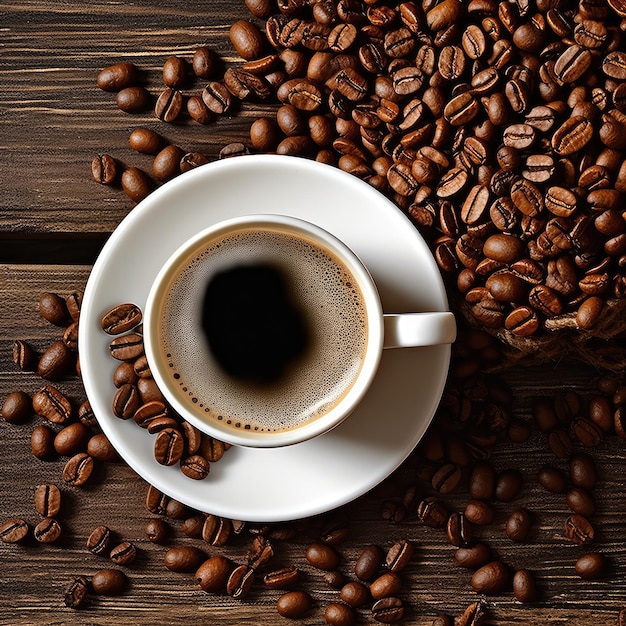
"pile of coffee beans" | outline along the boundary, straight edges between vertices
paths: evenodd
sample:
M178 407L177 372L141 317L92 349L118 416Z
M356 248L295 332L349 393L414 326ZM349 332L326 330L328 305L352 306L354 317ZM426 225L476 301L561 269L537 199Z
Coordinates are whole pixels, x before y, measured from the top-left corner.
M514 340L540 334L543 329L576 328L593 334L614 335L617 331L602 325L608 301L612 306L626 294L626 222L621 201L626 190L625 123L626 48L622 26L625 12L620 4L583 0L570 5L557 0L495 2L491 0L386 3L372 0L304 1L279 2L250 0L246 5L255 20L239 20L230 28L230 39L243 64L226 69L218 80L215 56L201 47L190 60L172 56L163 66L165 89L157 98L154 115L162 121L180 120L185 108L191 118L204 123L231 109L233 100L276 102L276 113L254 121L249 131L252 150L302 156L333 164L365 180L389 196L408 213L430 241L439 266L449 278L462 310L475 323ZM147 90L133 86L139 73L125 62L103 70L97 80L101 88L118 91L117 104L127 112L149 106ZM174 156L172 172L207 161L168 145L166 154ZM129 167L130 197L139 199L152 188L135 169ZM182 89L193 72L198 79L212 78L200 94L186 95ZM94 177L101 182L109 180L102 156L94 159ZM224 155L246 153L246 146L229 147ZM195 57L209 55L211 74Z
M220 460L230 445L203 433L181 417L167 402L152 376L144 349L141 321L143 314L137 305L130 303L122 303L115 306L103 315L101 322L102 331L113 337L109 344L109 353L119 364L113 373L113 383L116 389L112 402L112 413L120 419L133 421L154 436L154 459L164 466L178 466L184 475L195 480L205 479L210 473L210 464Z
M352 506L376 504L383 518L405 533L405 539L369 544L357 554L350 545L352 531L348 507L314 518L287 523L253 524L191 509L149 485L144 504L151 517L145 527L146 538L156 546L164 545L163 562L167 571L193 574L199 590L243 600L254 589L276 593L276 612L293 620L319 613L329 625L348 625L370 619L382 623L404 622L416 610L403 594L412 568L426 566L416 562L416 529L450 546L450 565L471 573L468 584L481 598L511 594L521 603L536 603L542 596L540 580L522 561L513 566L503 561L491 540L500 538L518 544L531 543L537 535L540 511L517 503L528 482L536 481L563 516L563 545L574 543L582 549L572 559L572 573L584 580L602 580L610 576L611 564L597 533L597 488L600 472L592 452L609 437L625 438L626 379L614 374L599 377L596 389L586 396L570 391L534 399L528 420L512 416L514 399L502 377L488 372L501 358L500 344L489 333L462 328L454 348L450 375L441 406L428 433L410 457L382 486ZM35 521L13 517L0 524L0 540L6 543L26 542L33 537L42 547L62 537L64 489L82 488L84 474L99 464L117 460L114 450L99 429L86 401L78 407L47 381L37 403L21 390L7 394L0 412L8 424L19 426L32 420L35 405L41 406L31 440L33 454L40 459L68 458L59 466L62 487L49 481L34 487ZM111 563L92 575L78 574L67 585L64 600L69 608L83 607L92 595L118 595L128 589L127 565L139 563L136 544L100 523L83 539L86 552ZM498 447L512 444L520 455L533 432L545 440L546 462L533 477L523 469L499 466ZM119 332L112 340L141 332L141 311L134 305L123 303L102 317L102 329ZM79 319L67 313L82 300L79 291L65 298L49 293L40 296L43 317L65 329ZM455 625L478 626L488 620L488 605L480 598L455 618ZM36 369L42 357L26 342L19 340L14 343L16 367ZM133 353L131 360L119 362L134 371L138 385L145 367L137 364L142 355ZM292 553L288 562L278 545L286 541L303 547L300 559ZM308 582L314 580L329 587L321 601ZM114 342L114 351L135 350L134 342ZM432 625L452 624L450 616L438 615ZM176 424L184 439L188 436L182 424ZM80 360L72 347L72 364Z

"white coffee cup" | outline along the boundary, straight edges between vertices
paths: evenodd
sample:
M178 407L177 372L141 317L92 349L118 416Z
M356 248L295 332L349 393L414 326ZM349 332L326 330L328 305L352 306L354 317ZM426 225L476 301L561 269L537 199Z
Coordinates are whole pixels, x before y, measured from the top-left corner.
M457 326L451 312L411 312L383 313L380 297L370 273L350 248L329 232L307 221L283 215L260 214L234 218L215 224L185 242L163 265L150 290L144 313L144 344L152 374L169 404L179 415L203 432L230 444L255 447L277 447L301 442L333 429L354 411L374 380L384 349L433 345L454 342ZM233 268L259 265L277 267L286 277L288 296L298 303L308 334L308 346L285 367L285 373L268 382L229 375L215 355L201 321L209 305L205 302L206 286L219 275ZM227 306L226 302L212 303L216 306ZM212 334L222 335L221 328Z

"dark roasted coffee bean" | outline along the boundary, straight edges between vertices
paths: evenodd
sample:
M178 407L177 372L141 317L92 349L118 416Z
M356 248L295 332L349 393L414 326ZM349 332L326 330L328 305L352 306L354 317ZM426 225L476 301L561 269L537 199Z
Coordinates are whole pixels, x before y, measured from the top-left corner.
M518 496L522 488L523 480L521 472L516 469L508 469L500 473L497 478L495 489L495 496L498 501L503 502L511 502Z
M469 547L461 547L456 550L454 557L457 564L462 567L475 570L484 565L492 558L491 551L487 545L481 542L479 542L474 545Z
M431 482L434 489L440 493L445 494L449 493L455 490L459 483L462 477L461 470L458 466L452 463L443 465L434 475Z
M54 455L54 446L53 444L55 435L55 431L45 425L41 424L35 427L31 435L31 450L34 456L42 460L48 460Z
M464 513L465 518L471 523L480 526L488 525L492 523L494 516L494 512L490 505L481 500L473 500L468 502L465 508Z
M148 521L145 528L146 535L151 543L161 544L165 543L169 533L169 526L165 521L159 518L155 518ZM199 537L201 533L201 529L202 525L200 525L200 529L196 536ZM182 526L180 527L184 534L187 534ZM202 522L204 519L202 516Z
M91 588L91 584L88 578L84 576L78 576L67 587L64 594L64 604L69 608L78 609L84 602L86 596Z
M65 465L63 471L63 479L69 484L75 486L81 486L88 481L93 471L94 466L93 459L85 452L81 452L70 458Z
M208 157L198 152L189 152L184 155L181 159L179 166L181 172L186 172L201 166L207 164L209 161Z
M537 475L538 482L543 488L552 493L563 493L566 488L566 479L563 473L557 468L547 466L540 469Z
M427 526L435 528L442 528L445 524L448 518L448 514L442 502L437 497L429 497L420 501L417 507L416 514L420 522Z
M232 524L229 519L214 515L208 515L205 520L202 531L202 536L203 540L212 545L219 546L226 544L232 531Z
M94 592L99 595L112 596L121 594L127 588L127 579L124 573L120 570L107 568L100 570L93 575L91 579L91 584Z
M29 370L33 363L35 357L33 349L29 344L22 340L16 340L13 344L13 361L20 370Z
M171 571L180 572L195 572L206 559L206 553L194 546L176 546L171 548L165 553L164 558L165 567Z
M8 394L5 399L0 410L0 413L7 422L14 424L19 424L24 422L33 415L32 401L29 395L22 391L16 391Z
M374 603L371 610L373 619L381 623L395 623L403 620L406 610L403 602L400 598L394 597L387 597L379 600Z
M116 451L104 433L98 433L89 438L87 445L87 452L94 460L110 462L116 460L118 456Z
M47 321L58 326L64 326L68 320L69 314L66 303L64 298L55 293L49 292L43 292L39 299L39 311L42 317Z
M61 492L55 485L46 483L38 486L35 490L34 497L35 508L38 513L44 517L55 517L59 513L61 504Z
M193 455L182 459L180 464L182 473L186 475L186 476L195 480L202 480L209 475L210 467L209 461L206 460L203 456L197 455Z
M496 475L494 470L490 463L481 461L475 463L470 473L469 480L469 492L472 498L479 500L489 500L494 494L496 479Z
M264 585L270 589L288 589L293 587L298 581L300 577L300 571L295 566L291 566L268 572L264 575L263 579Z
M519 602L526 603L532 602L536 600L538 594L535 579L531 572L525 569L522 569L515 572L512 582L514 596Z
M382 598L393 596L401 590L402 584L402 580L398 574L390 571L382 574L370 583L369 589L371 596L374 600L378 600Z
M590 522L584 517L578 514L571 515L573 516L568 517L565 523L565 533L568 538L576 544L583 545L591 542L594 538L594 530Z
M508 519L505 526L505 530L508 538L516 542L523 542L527 540L531 525L531 520L530 515L526 509L521 508L514 511Z
M139 202L149 195L154 188L154 184L148 175L142 170L136 167L129 167L124 170L121 178L122 188L126 195L135 202Z
M395 543L388 549L385 561L385 566L391 571L397 572L403 570L408 564L412 558L414 553L414 545L409 541L403 540Z
M135 560L137 553L136 547L130 541L123 541L110 549L109 557L112 562L118 565L127 565L131 563Z
M577 453L570 458L569 469L570 479L573 485L587 489L592 489L595 485L597 478L597 473L595 463L591 456L584 453Z
M361 607L369 603L371 603L372 599L369 588L365 585L357 581L350 581L341 588L340 595L341 600L350 606L356 608Z
M327 624L331 626L351 626L355 624L357 620L357 616L354 610L350 607L338 602L332 602L326 606L324 613L324 618Z
M129 419L133 417L140 406L140 400L139 393L136 386L130 383L125 383L118 389L113 398L112 407L114 415L122 419Z
M151 95L144 87L138 86L131 86L123 89L118 92L115 100L118 108L127 113L135 113L143 111L147 109L151 102Z
M134 332L116 337L109 343L109 352L112 357L118 360L127 361L133 361L141 356L144 353L143 338L140 334Z
M23 520L19 518L11 518L0 524L0 540L6 543L17 543L25 539L29 531L28 524Z
M162 91L155 104L155 115L161 120L165 122L173 122L178 118L182 111L184 102L183 94L179 90L168 87Z
M573 447L572 441L567 431L561 428L558 428L551 432L548 438L548 443L551 450L557 458L567 458L572 453Z
M228 577L233 568L231 561L222 555L215 555L202 563L196 571L195 576L196 580L199 584L202 590L209 592L216 592L221 591L224 587Z
M313 543L307 548L305 556L307 560L312 566L325 571L330 571L336 569L340 561L340 555L332 546L320 543Z
M572 431L577 440L585 447L594 447L600 444L603 438L602 431L599 426L589 419L579 416L574 419L571 425Z
M459 547L466 547L471 544L473 537L473 532L471 523L468 521L464 513L454 512L449 516L446 528L448 541L453 545Z
M599 553L589 553L582 556L576 561L575 568L576 573L584 580L594 580L602 577L605 572L607 565L605 556Z
M566 501L569 507L573 512L588 518L594 515L596 511L596 505L592 495L588 491L581 487L574 487L566 493Z
M41 377L50 380L55 380L63 376L73 367L75 360L73 353L63 341L54 341L41 356L38 364L37 371Z
M181 57L175 56L170 56L164 63L162 69L162 78L165 85L170 88L175 89L179 89L184 87L187 81L188 67L187 61Z
M372 544L364 549L355 563L354 571L357 577L363 581L370 582L377 576L379 572L385 557L383 550L378 545Z
M155 156L152 167L153 176L159 181L164 182L171 179L180 174L180 161L184 155L183 151L178 146L170 145L164 148Z
M141 127L135 129L130 133L129 140L130 147L137 152L154 155L158 153L161 148L163 140L159 134L150 129Z
M200 78L207 79L211 78L215 72L219 61L218 56L214 51L206 47L203 46L196 49L192 58L192 68L195 75Z
M209 124L214 118L213 113L207 108L200 96L195 95L188 97L186 105L187 111L190 117L200 124Z
M118 172L117 164L114 158L107 154L93 156L91 168L93 179L97 182L104 185L112 185L117 180Z
M90 434L89 430L82 422L75 422L61 429L54 438L54 447L57 453L64 456L70 456L83 450L85 447Z
M233 570L228 578L226 585L226 593L236 599L241 599L247 596L251 588L255 578L255 570L247 565L240 565Z
M138 71L135 65L129 62L121 62L107 67L100 71L97 77L97 84L100 89L112 92L120 90L133 85L138 81Z
M291 591L280 596L277 602L277 612L283 617L291 619L299 619L308 613L312 605L312 600L308 593L301 591Z
M33 534L36 540L41 543L51 543L57 540L61 535L61 527L57 520L51 517L46 517L37 524L33 530Z
M169 466L178 463L182 457L184 450L184 439L181 433L177 429L171 428L166 428L158 433L154 443L154 456L156 461L163 465Z
M497 595L506 588L509 583L510 575L508 568L504 564L499 561L494 561L484 565L475 572L472 577L470 583L473 589L478 593L482 593L486 595Z
M73 413L71 404L67 398L57 389L50 385L46 385L34 394L32 402L34 411L37 415L57 424L64 424L71 418Z
M462 126L471 122L478 113L480 109L480 103L473 97L472 93L468 91L460 94L454 97L445 105L443 113L445 119L453 126Z

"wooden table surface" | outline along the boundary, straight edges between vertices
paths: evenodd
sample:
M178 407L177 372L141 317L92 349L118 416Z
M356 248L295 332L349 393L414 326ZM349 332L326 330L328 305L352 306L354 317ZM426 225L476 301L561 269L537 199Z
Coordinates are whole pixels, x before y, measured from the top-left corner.
M108 152L125 164L150 169L150 158L128 148L128 131L143 124L159 131L171 142L216 158L223 144L246 140L251 119L274 109L274 105L251 105L206 127L191 124L163 125L149 113L128 116L116 108L112 95L95 87L97 71L119 60L133 61L145 71L148 88L156 92L163 61L172 54L189 55L201 44L216 49L227 64L238 61L228 41L228 25L248 15L241 0L219 0L190 3L182 0L119 2L17 0L0 4L0 227L0 397L19 389L33 395L43 383L35 373L19 371L12 361L13 341L23 338L40 351L59 336L59 330L38 316L38 298L45 290L64 294L83 289L101 244L134 205L119 189L97 185L91 178L90 165L93 155ZM30 434L38 418L21 425L0 422L0 522L17 515L33 526L39 520L33 504L34 487L47 481L57 484L63 491L62 538L54 544L0 544L0 624L270 624L287 623L274 609L279 593L257 584L243 601L200 591L191 574L177 574L164 569L163 554L172 545L204 545L181 534L179 520L167 520L171 530L167 545L150 544L143 529L152 515L144 506L147 484L121 461L100 466L94 478L83 488L65 486L61 476L64 460L40 461L30 453ZM537 602L522 606L508 590L495 597L484 597L488 624L531 624L614 625L626 603L626 456L623 441L612 435L591 451L599 467L598 511L592 519L598 535L591 548L608 556L610 566L604 578L588 583L577 577L572 566L585 549L565 540L562 527L568 512L563 496L546 493L536 482L536 470L548 462L567 467L547 450L546 436L534 427L527 444L498 443L491 458L496 469L517 467L525 477L522 493L512 504L495 503L496 521L479 534L512 569L527 568L535 574L541 595ZM479 596L469 586L470 573L454 565L453 552L442 531L411 522L395 524L382 518L381 507L388 493L380 488L349 507L351 535L341 547L342 569L351 579L354 561L367 544L390 545L399 538L414 541L417 555L402 575L404 585L400 595L411 608L405 623L428 625L437 613L457 616ZM138 560L124 569L130 581L129 589L118 597L93 597L78 611L63 606L65 586L77 575L90 575L108 563L85 550L86 536L101 523L138 546ZM549 364L538 367L511 369L501 373L513 391L513 416L530 421L533 396L553 397L565 389L576 389L586 398L593 394L598 373L580 365ZM305 546L316 537L306 532L287 542L277 542L276 566L295 564L305 573L301 586L315 599L313 609L299 624L322 624L324 607L339 596L304 559ZM502 528L509 513L521 505L533 512L533 528L528 543L515 544L507 539ZM241 563L252 536L244 533L224 548L205 547L210 554L221 553ZM77 405L86 398L79 378L67 377L58 384ZM463 487L446 499L451 510L462 507L469 497ZM375 623L366 609L359 611L361 623Z

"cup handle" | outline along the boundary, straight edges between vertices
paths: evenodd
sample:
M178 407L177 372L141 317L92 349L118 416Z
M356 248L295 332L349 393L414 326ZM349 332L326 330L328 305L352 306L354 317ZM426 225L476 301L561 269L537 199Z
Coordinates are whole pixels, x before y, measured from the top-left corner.
M384 348L412 347L445 344L454 342L456 335L456 322L452 312L431 312L396 314L384 314Z

